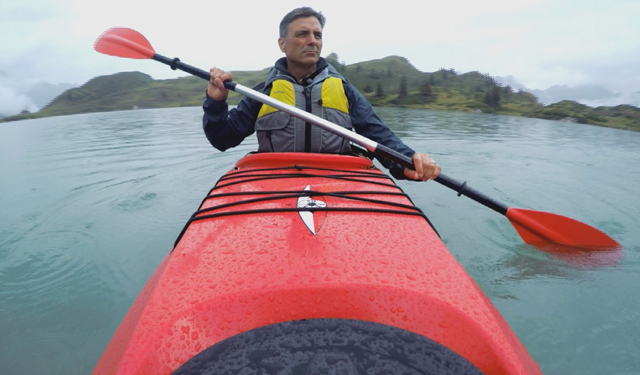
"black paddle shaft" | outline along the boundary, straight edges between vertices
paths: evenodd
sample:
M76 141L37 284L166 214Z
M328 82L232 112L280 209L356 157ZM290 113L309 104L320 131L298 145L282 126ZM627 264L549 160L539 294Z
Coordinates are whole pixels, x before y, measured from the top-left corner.
M459 193L457 196L464 195L489 208L505 216L509 207L501 203L468 186L466 182L460 182L442 173L440 173L438 177L433 180ZM411 169L415 169L411 158L385 146L384 145L378 144L374 152L380 156L386 158Z

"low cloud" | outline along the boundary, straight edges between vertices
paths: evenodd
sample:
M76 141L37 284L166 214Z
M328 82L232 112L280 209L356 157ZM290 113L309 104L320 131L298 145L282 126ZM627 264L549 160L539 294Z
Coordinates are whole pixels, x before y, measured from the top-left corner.
M32 99L25 94L20 92L14 88L7 86L0 80L0 117L4 117L19 114L21 111L26 110L31 112L35 112L39 109Z

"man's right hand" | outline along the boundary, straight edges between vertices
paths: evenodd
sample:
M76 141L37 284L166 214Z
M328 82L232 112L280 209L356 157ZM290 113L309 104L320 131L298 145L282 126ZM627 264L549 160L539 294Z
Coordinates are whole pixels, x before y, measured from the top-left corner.
M209 97L217 101L223 101L227 98L228 90L224 86L224 81L231 81L232 77L231 73L222 70L214 67L210 69L210 81L207 89L207 93Z

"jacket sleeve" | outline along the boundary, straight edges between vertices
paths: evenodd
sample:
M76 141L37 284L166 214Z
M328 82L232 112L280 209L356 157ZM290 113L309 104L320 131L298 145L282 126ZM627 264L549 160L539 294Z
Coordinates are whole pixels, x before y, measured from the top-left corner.
M345 93L349 101L349 109L351 118L354 128L357 133L374 141L390 148L407 156L412 157L415 151L402 142L384 122L377 116L368 100L353 87L348 83L344 83ZM408 179L404 174L404 167L396 163L380 157L376 156L376 158L382 165L388 169L392 176L398 179Z
M204 132L211 145L220 151L224 151L238 145L248 136L254 133L255 129L255 122L261 106L260 103L245 97L240 102L236 108L229 110L228 105L226 101L216 101L205 94L205 100L203 106L203 126Z

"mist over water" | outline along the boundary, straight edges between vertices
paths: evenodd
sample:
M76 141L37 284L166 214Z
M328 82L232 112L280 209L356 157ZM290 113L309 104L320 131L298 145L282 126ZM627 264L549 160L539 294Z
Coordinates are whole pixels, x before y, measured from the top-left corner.
M255 136L249 137L240 147L221 153L211 147L202 133L200 107L75 115L0 124L0 367L2 374L90 374L123 316L149 277L171 248L182 227L215 182L245 154L256 149ZM624 246L624 258L614 265L604 267L579 261L568 261L525 245L505 217L436 183L398 182L418 206L426 212L448 247L499 310L546 374L635 374L640 372L640 298L637 293L640 277L640 133L533 119L474 114L381 108L376 111L410 147L430 154L442 167L444 173L512 207L552 212L578 220L603 230Z

